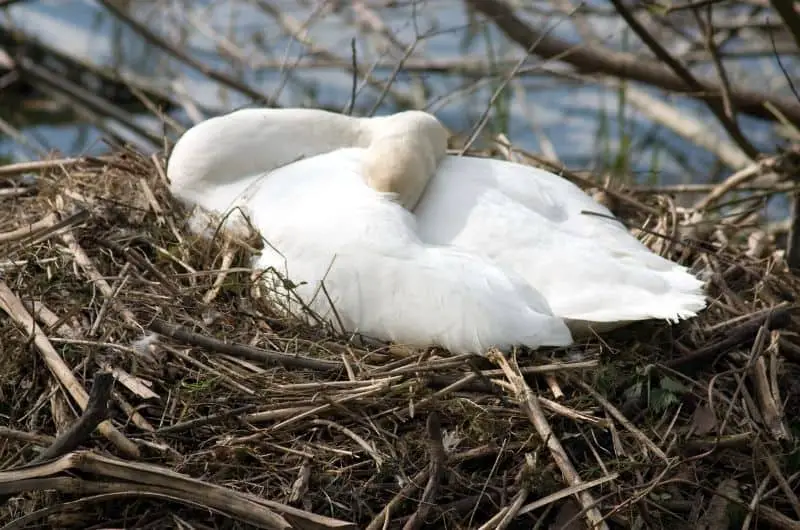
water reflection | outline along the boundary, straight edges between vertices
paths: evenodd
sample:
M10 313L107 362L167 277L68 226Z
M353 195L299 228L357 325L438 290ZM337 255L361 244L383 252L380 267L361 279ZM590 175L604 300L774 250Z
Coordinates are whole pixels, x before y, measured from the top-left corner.
M352 53L363 76L355 85L357 111L386 113L407 106L428 105L454 130L467 130L481 118L489 100L498 92L486 131L504 133L522 148L556 155L569 166L636 174L640 182L682 183L696 176L715 178L715 157L662 126L652 124L625 101L625 92L547 72L567 70L553 62L544 66L508 83L505 78L521 57L521 49L454 0L396 2L388 8L375 1L288 1L245 0L225 2L114 2L125 7L125 13L184 54L284 104L347 109L353 92ZM153 91L151 102L185 125L197 118L251 104L250 97L216 82L149 42L97 3L85 0L18 3L5 10L4 27L15 27L73 58L119 73ZM107 120L94 121L51 93L32 98L5 99L1 115L35 144L36 149L9 138L0 141L0 152L28 158L38 148L61 150L66 153L99 152L106 148L99 140L104 133L148 146L142 137ZM625 50L632 40L605 3L592 2L599 15L590 19L592 30L604 46ZM524 19L541 27L553 26L553 33L577 42L581 37L565 16L556 16L549 2L538 2ZM142 130L157 135L171 130L143 111L140 98L117 94L116 102ZM778 140L769 124L742 117L742 126L758 146L769 151ZM715 133L725 136L702 104L683 99L680 108ZM779 85L780 79L768 60L758 62L759 68ZM393 70L399 59L407 59L410 68L399 74ZM497 73L477 79L475 69ZM531 57L529 65L537 68L543 63ZM412 47L416 34L426 37ZM393 80L389 89L383 88L389 78Z

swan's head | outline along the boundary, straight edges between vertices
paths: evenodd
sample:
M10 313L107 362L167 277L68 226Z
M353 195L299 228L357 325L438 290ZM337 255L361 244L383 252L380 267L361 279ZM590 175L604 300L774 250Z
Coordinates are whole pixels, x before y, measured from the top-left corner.
M407 111L390 116L369 119L368 127L371 134L371 140L366 150L363 166L364 175L368 185L376 191L394 193L399 204L412 211L419 201L430 179L435 175L438 165L446 154L449 132L433 115L420 111Z

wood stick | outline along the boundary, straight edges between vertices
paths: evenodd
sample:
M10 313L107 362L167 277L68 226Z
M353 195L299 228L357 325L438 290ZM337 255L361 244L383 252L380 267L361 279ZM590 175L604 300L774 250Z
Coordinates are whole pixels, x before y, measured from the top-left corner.
M89 400L88 394L74 375L69 367L58 354L46 336L19 299L4 282L0 281L0 306L23 330L33 336L33 342L53 375L63 386L81 408L83 411L87 408ZM139 458L139 452L138 447L113 426L109 419L100 423L98 427L101 433L121 451L132 458Z
M417 510L405 524L402 530L415 530L422 528L431 509L436 503L436 499L439 487L444 471L446 456L442 438L441 423L437 412L433 411L429 414L427 422L427 430L429 446L429 477Z
M114 296L114 291L110 284L102 276L83 249L78 243L72 233L66 232L61 235L62 240L67 246L75 261L81 268L89 279L94 283L105 297L113 302ZM128 309L120 305L119 309L125 321L137 331L141 331L142 327L138 323L132 312Z
M83 413L78 420L73 423L68 430L59 435L53 443L39 454L30 464L37 464L59 457L77 448L82 443L86 441L99 424L107 419L109 413L108 404L114 379L113 375L109 371L96 374L88 401Z
M569 486L579 486L584 483L563 447L550 426L534 394L519 371L518 367L514 370L502 353L493 349L489 354L489 359L498 364L515 390L517 400L540 436L547 446L562 475ZM576 494L578 502L580 503L591 528L598 530L609 530L594 498L589 491L583 490Z
M288 367L302 368L320 371L337 370L343 368L339 362L314 359L297 355L292 355L276 351L266 350L245 345L228 343L192 332L182 327L156 318L146 327L150 330L173 339L214 351L248 359L275 364L282 364Z

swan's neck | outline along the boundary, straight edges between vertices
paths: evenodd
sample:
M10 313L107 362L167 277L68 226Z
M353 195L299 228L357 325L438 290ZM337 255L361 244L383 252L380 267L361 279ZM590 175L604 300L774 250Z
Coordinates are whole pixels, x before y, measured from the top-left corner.
M378 191L395 193L402 206L413 209L446 153L447 131L433 116L423 112L411 111L379 118L356 118L325 111L309 109L243 109L227 115L210 119L195 126L184 134L173 149L167 171L173 193L178 199L203 206L210 190L221 188L236 191L241 184L242 191L258 176L300 159L348 147L365 148L363 171L367 184Z
M199 123L187 131L174 146L169 161L167 171L173 193L178 199L202 205L204 197L210 190L237 184L248 185L244 182L302 158L316 155L340 148L362 144L359 123L348 117L321 111L298 109L288 111L277 109L243 109Z

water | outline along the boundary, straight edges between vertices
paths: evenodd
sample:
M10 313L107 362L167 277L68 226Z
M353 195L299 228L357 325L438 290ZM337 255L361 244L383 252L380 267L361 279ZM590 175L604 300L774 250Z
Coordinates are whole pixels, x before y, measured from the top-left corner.
M622 161L640 182L676 183L705 181L714 176L715 157L689 143L671 131L654 124L621 99L620 92L589 83L574 83L542 72L516 79L505 88L487 126L490 131L505 132L515 144L538 153L552 146L558 157L570 167L602 170ZM352 76L338 67L298 68L287 82L278 64L294 64L304 56L304 47L284 32L254 1L226 2L141 2L131 11L138 20L205 63L242 79L285 105L320 106L344 109L351 98ZM339 1L340 10L324 12L323 3L279 1L269 3L304 29L316 48L348 62L352 59L351 42L355 39L358 62L366 66L383 57L388 66L374 70L374 77L386 80L392 75L391 68L417 33L436 33L420 42L409 61L458 61L502 63L501 74L522 57L518 46L506 40L493 25L478 26L470 46L464 46L470 19L461 2L453 0L431 0L374 10L401 43L387 52L384 40L353 28L354 2ZM93 1L87 0L21 2L7 9L5 20L60 50L99 65L123 68L174 93L183 93L215 114L250 104L249 98L214 82L149 44ZM431 110L451 128L466 131L479 119L501 80L479 83L465 75L426 72L399 74L392 87L411 97L423 84ZM84 123L61 125L38 125L22 130L48 148L68 154L97 153L106 149L99 130ZM599 17L590 20L593 30L606 46L627 50L638 43L614 17ZM787 92L769 59L738 63L737 82L756 88L763 87L766 76L777 80L777 90ZM742 118L741 125L755 144L769 153L779 141L770 125L758 120ZM566 17L530 16L525 18L540 27L553 27L555 35L578 42L574 27ZM722 138L725 134L702 104L679 98L681 112L700 120ZM377 103L380 89L360 87L355 104L363 113ZM13 141L0 140L0 151L19 159L31 158L31 152ZM228 58L216 48L211 36L229 39ZM387 113L399 108L392 97L385 98L377 113ZM152 118L138 116L137 121L159 134L161 126ZM112 123L109 127L134 143L142 140ZM175 116L186 125L190 123L186 114L179 111ZM182 34L180 27L192 26L190 34ZM558 64L546 64L546 69L559 70ZM608 10L606 2L589 2ZM528 64L542 64L533 57ZM622 149L630 156L618 156Z

